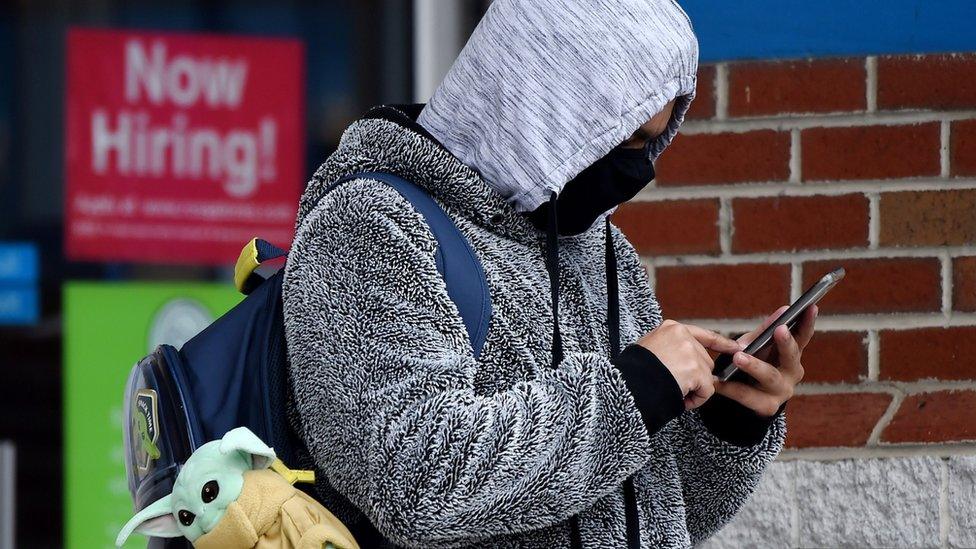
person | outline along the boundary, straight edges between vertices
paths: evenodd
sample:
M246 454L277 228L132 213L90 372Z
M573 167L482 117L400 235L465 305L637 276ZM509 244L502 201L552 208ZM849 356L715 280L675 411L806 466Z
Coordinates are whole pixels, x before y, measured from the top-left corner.
M286 267L283 295L294 427L321 479L317 494L352 530L363 547L691 547L711 535L734 516L785 442L784 408L802 374L801 353L813 333L814 309L803 318L795 337L781 327L768 360L737 353L737 362L757 383L717 382L708 351L737 352L783 309L737 341L694 325L666 320L638 255L608 215L653 179L653 162L673 139L694 96L699 48L689 19L673 0L495 0L427 105L379 106L348 127L335 151L316 172L300 202L295 239ZM342 177L365 171L389 171L422 186L440 203L466 237L484 267L493 309L485 345L477 358L436 266L436 242L422 218L393 188L367 178L346 181L320 199L323 190Z

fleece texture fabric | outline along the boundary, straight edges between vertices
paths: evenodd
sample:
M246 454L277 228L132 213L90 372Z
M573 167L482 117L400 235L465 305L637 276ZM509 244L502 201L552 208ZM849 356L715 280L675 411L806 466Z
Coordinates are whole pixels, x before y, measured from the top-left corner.
M694 95L698 60L698 43L688 17L674 0L494 0L457 59L417 121L464 163L479 172L485 181L521 211L531 211L549 199L550 192L559 192L567 181L622 142L673 99L677 99L673 115L665 132L650 143L649 156L653 161L674 138Z
M349 126L336 150L314 175L300 202L296 236L285 269L283 295L294 426L319 474L319 498L351 528L366 520L397 546L430 548L451 547L569 548L575 530L586 548L627 546L624 480L633 477L641 547L688 547L710 536L736 513L782 447L786 419L779 414L743 446L713 434L697 409L649 429L637 399L623 372L610 360L604 226L598 223L580 235L558 238L559 316L563 358L553 367L553 313L546 259L546 236L478 172L452 154L405 113L383 107ZM364 171L389 171L425 187L457 224L484 266L494 309L482 354L475 360L463 323L436 267L436 242L420 215L394 189L374 181L353 178L321 198L322 190L343 176ZM637 253L616 227L609 227L617 260L620 344L625 347L662 323L662 312ZM671 380L648 378L647 383L675 383Z

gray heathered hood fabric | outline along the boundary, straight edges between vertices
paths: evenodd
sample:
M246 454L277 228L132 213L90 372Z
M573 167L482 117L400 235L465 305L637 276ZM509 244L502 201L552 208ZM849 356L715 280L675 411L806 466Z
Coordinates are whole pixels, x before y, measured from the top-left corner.
M673 99L678 98L668 129L650 146L650 158L655 160L673 139L694 96L699 46L686 13L672 0L495 0L417 121L465 164L478 171L489 184L520 211L531 211L548 199L552 191L559 192L570 179L623 141Z

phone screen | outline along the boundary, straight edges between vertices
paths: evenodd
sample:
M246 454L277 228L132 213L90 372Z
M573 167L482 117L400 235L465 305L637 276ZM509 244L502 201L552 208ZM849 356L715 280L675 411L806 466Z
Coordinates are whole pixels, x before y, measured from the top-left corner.
M841 266L827 274L805 292L779 317L775 321L744 349L745 353L754 356L768 348L773 341L773 333L778 326L785 324L792 331L806 309L816 303L845 276L845 271ZM733 364L731 354L722 354L717 357L714 363L713 374L723 381L731 380L744 381L751 379Z

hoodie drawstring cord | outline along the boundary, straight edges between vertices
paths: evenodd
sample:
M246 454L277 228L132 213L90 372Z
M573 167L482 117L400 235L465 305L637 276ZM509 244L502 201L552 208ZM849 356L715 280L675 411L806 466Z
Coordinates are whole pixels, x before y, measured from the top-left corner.
M609 216L605 217L606 268L607 302L607 320L609 336L610 359L616 359L620 351L619 314L619 297L616 252L614 247Z
M563 358L563 353L559 320L559 295L560 291L559 270L558 216L556 204L557 193L553 192L550 196L546 257L547 269L549 275L553 317L552 354L552 367L557 369ZM620 349L619 316L619 292L616 253L613 241L609 216L605 220L605 246L607 297L607 320L609 340L610 358L614 359L618 356ZM624 482L626 528L629 547L638 547L640 543L635 491L632 476ZM570 519L571 548L582 549L582 544L578 515L573 515Z
M547 248L546 265L550 280L551 302L553 313L552 367L556 368L562 362L563 353L559 320L559 297L560 291L559 264L558 219L556 204L557 194L553 192L550 198L549 219L547 230ZM619 297L616 254L612 238L609 215L605 220L607 304L607 320L609 335L610 358L614 359L618 356L620 349L619 318Z
M607 295L608 299L607 308L607 319L610 347L610 360L616 359L620 351L619 314L619 293L616 254L612 236L610 220L608 215L605 224ZM640 531L635 489L632 475L624 481L623 488L624 492L625 524L628 548L640 548Z
M557 193L552 191L549 202L549 214L547 230L546 263L548 274L550 279L551 303L553 314L552 354L552 368L557 368L563 359L563 353L559 321L559 295L560 291L559 270L558 216L556 207ZM572 549L582 549L582 543L579 525L579 518L577 514L569 518L570 526L570 540Z
M551 301L553 313L552 360L552 367L557 369L563 358L563 353L559 321L559 295L560 291L559 268L558 219L556 204L557 192L552 192L550 198L549 217L547 231L547 268L550 279Z

